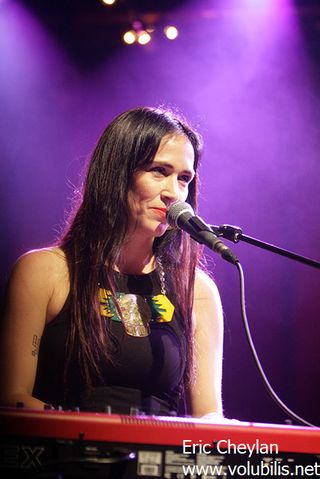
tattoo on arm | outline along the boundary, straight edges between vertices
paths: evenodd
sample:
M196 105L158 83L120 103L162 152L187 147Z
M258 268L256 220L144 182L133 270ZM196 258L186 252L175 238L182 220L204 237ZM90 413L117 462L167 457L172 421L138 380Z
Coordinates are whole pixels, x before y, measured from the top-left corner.
M37 356L39 352L40 341L40 337L36 335L34 335L32 341L32 354L33 356Z

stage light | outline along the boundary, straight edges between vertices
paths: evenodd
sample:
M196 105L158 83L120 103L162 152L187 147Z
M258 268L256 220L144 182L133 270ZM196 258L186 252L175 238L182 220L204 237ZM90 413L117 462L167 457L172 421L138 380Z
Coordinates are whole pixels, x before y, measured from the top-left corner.
M151 35L147 32L148 31L142 30L138 33L138 38L137 40L139 44L144 45L145 45L151 41Z
M111 6L115 4L116 2L116 0L101 0L102 3L106 5Z
M125 32L123 36L123 41L127 44L134 44L137 39L137 34L135 30L130 30L126 32Z
M174 26L170 25L172 26L166 26L164 29L164 33L166 37L170 40L172 40L176 39L179 34L178 29Z
M132 28L125 33L124 34L122 38L125 43L130 44L137 42L141 45L145 45L149 43L151 40L151 35L154 31L154 27L152 26L145 28L140 20L136 19L132 24Z

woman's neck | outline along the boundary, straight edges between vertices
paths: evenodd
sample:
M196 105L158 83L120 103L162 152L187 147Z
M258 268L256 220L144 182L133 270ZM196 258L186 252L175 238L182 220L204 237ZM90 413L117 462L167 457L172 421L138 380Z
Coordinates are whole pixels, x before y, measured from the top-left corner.
M149 273L155 269L156 265L156 261L155 256L152 250L152 243L148 242L145 240L140 242L136 241L129 241L122 247L116 267L120 272L128 274L144 274Z

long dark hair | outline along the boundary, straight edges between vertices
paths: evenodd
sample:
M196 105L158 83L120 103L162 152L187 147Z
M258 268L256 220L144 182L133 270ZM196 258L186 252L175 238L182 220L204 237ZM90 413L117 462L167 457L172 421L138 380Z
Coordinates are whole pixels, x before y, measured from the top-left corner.
M99 363L102 356L110 360L116 343L99 311L98 284L102 273L106 282L112 289L114 284L114 267L128 228L128 192L131 187L134 173L143 169L152 162L162 139L168 135L182 134L188 138L194 148L194 169L197 171L201 149L201 141L197 133L176 115L167 110L145 107L141 107L124 112L112 121L102 134L90 160L85 178L81 200L68 225L68 229L59 243L65 253L69 270L70 280L71 328L68 342L69 360L76 340L79 345L78 359L87 387L91 387L93 374L99 374ZM154 254L160 257L168 283L173 285L175 307L179 317L183 319L183 329L187 339L187 366L184 377L184 385L191 383L193 366L192 313L195 271L199 255L198 246L181 230L169 230L162 236L155 239L154 246ZM197 210L197 173L190 184L187 201Z

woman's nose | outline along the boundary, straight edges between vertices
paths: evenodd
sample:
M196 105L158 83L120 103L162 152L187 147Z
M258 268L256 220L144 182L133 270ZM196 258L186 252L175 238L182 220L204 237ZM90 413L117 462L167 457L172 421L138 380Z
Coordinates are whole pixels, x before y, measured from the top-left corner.
M165 199L170 200L170 204L175 202L179 200L180 198L180 192L179 188L178 179L172 176L168 176L166 179L166 182L163 189L161 193L161 196Z

